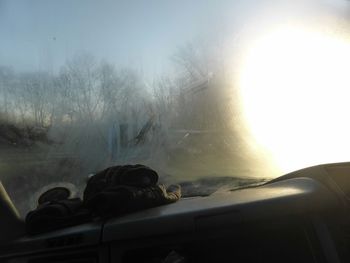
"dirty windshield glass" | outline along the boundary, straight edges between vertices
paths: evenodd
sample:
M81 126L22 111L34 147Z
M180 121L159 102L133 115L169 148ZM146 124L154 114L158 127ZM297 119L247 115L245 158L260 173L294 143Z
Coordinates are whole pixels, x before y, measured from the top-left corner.
M220 187L236 188L265 181L296 169L327 162L349 161L350 129L348 118L350 51L349 33L350 5L346 0L322 1L184 1L136 1L0 0L0 178L22 214L35 205L37 194L53 185L66 184L81 193L88 175L112 165L141 163L155 169L164 183L182 183L185 194L193 195L205 188L211 193Z

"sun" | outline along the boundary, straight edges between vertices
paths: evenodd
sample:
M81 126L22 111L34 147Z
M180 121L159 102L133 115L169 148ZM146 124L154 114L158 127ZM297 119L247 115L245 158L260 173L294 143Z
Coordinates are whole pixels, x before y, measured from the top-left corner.
M345 38L330 34L298 28L286 27L274 30L264 35L248 47L241 66L239 82L245 120L255 141L272 156L277 165L285 172L311 165L330 162L350 161L350 42Z

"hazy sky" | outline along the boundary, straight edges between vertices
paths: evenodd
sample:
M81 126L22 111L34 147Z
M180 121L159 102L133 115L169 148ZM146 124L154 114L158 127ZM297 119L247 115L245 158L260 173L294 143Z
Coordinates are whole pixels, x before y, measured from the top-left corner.
M50 67L56 68L77 53L87 52L116 64L126 64L142 68L149 72L161 70L177 47L205 33L219 29L225 26L233 13L236 1L225 1L151 0L143 1L131 0L119 1L61 0L57 1L45 0L24 1L14 0L0 0L0 65L10 65L20 70L37 69L43 69Z
M56 69L77 53L88 52L100 59L104 59L115 64L132 66L149 73L160 73L169 63L169 59L177 47L200 36L232 31L238 20L244 17L246 11L254 8L259 9L258 3L263 7L274 1L197 0L113 0L109 1L103 0L30 0L0 0L0 65L9 65L19 70Z

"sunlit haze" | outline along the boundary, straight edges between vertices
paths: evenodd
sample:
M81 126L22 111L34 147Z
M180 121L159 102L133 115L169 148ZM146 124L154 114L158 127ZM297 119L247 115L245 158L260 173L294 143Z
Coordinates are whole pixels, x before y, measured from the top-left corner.
M276 28L266 32L248 47L241 71L240 82L246 120L254 138L273 158L278 166L285 172L312 165L330 162L348 161L350 150L350 122L348 121L350 109L350 80L349 76L350 60L350 43L346 35L340 35L299 27L285 26Z

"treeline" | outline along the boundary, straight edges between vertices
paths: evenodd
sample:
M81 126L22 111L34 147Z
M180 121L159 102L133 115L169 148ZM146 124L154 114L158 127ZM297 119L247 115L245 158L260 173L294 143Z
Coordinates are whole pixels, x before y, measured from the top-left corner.
M179 49L172 58L175 66L173 74L147 82L139 71L128 68L117 68L108 62L100 61L88 54L76 56L63 65L58 73L42 72L17 72L8 67L0 67L0 122L12 124L24 130L46 131L47 141L60 147L60 151L75 155L91 167L93 163L100 164L106 160L121 161L143 153L140 149L148 150L142 154L148 156L156 154L161 149L159 155L164 157L164 151L168 152L180 145L185 148L190 144L189 148L205 148L216 143L229 147L231 136L236 134L234 122L236 96L231 80L220 67L225 63L208 58L209 50L199 49L190 44ZM204 137L200 134L211 135L211 141L197 139ZM183 140L190 135L192 136L185 146ZM230 134L229 138L220 136L224 133ZM129 149L136 145L137 151Z
M150 98L147 94L145 86L136 71L125 69L116 70L113 65L103 62L96 61L92 56L84 55L75 58L64 65L58 74L51 74L47 72L40 72L18 73L7 67L0 67L0 106L1 118L5 120L9 119L23 125L30 124L39 127L51 127L63 124L78 122L92 122L113 116L117 114L120 118L126 118L129 113L137 114L148 103Z

